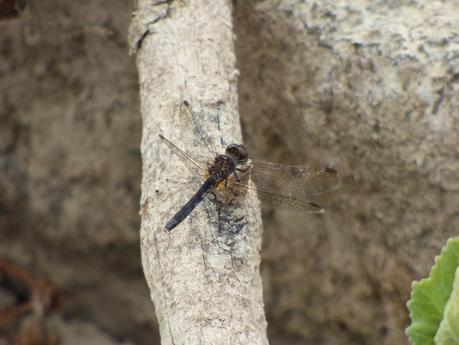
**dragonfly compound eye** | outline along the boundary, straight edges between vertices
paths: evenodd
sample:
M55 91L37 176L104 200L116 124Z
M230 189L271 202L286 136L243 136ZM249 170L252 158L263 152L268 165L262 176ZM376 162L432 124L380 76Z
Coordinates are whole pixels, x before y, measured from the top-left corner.
M231 144L226 147L225 154L233 159L236 164L241 165L246 164L248 159L248 155L247 150L243 145L235 144Z

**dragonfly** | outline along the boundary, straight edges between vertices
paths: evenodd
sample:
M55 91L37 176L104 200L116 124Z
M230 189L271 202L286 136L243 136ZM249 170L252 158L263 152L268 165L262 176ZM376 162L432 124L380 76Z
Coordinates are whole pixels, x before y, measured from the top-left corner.
M341 178L337 171L328 167L320 169L312 169L304 165L293 166L250 159L246 147L240 144L230 144L226 146L224 153L219 154L214 141L200 124L188 101L184 100L179 107L179 122L182 146L188 148L199 145L199 151L191 153L179 147L159 133L160 140L182 161L192 174L200 176L201 184L195 193L168 221L165 226L165 231L171 231L190 215L195 208L211 193L221 193L224 203L230 203L238 197L245 194L249 189L255 189L262 202L262 207L311 213L325 213L325 208L306 200L312 196L338 189L341 183ZM250 178L256 186L254 187L248 182Z

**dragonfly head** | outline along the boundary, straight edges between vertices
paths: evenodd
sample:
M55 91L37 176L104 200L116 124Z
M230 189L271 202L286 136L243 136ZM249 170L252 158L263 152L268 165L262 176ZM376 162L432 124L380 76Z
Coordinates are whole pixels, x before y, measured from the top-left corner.
M237 165L243 165L247 163L248 159L248 155L247 150L243 145L235 144L231 144L226 147L225 154L226 155L233 159L233 160L236 164Z

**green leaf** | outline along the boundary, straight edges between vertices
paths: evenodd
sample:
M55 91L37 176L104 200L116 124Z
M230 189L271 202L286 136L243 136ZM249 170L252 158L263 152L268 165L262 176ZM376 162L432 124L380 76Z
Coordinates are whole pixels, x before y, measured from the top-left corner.
M446 343L436 342L435 336L439 330L441 322L448 317L452 318L451 322L445 322L445 324L453 324L458 328L459 322L457 311L459 301L450 303L456 306L448 308L445 314L445 308L450 297L454 300L453 288L453 284L457 267L459 267L459 237L448 240L447 244L442 250L441 254L435 258L435 263L428 278L423 279L418 282L413 282L412 287L411 299L407 304L412 322L410 326L406 329L406 333L413 345L442 345L459 344L447 342ZM437 336L443 341L444 335ZM455 288L455 295L459 288ZM446 330L441 330L443 335ZM455 331L453 328L453 335Z
M434 339L436 345L459 345L459 268L456 269L453 291L449 299L445 308L444 317L440 324L439 329Z

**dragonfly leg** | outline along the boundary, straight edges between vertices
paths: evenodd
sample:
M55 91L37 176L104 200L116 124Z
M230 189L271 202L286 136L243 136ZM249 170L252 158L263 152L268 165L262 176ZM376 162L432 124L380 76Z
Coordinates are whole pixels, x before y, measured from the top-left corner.
M225 203L228 205L232 205L235 200L235 199L240 195L231 188L229 188L227 189L229 193L231 193L230 199Z

